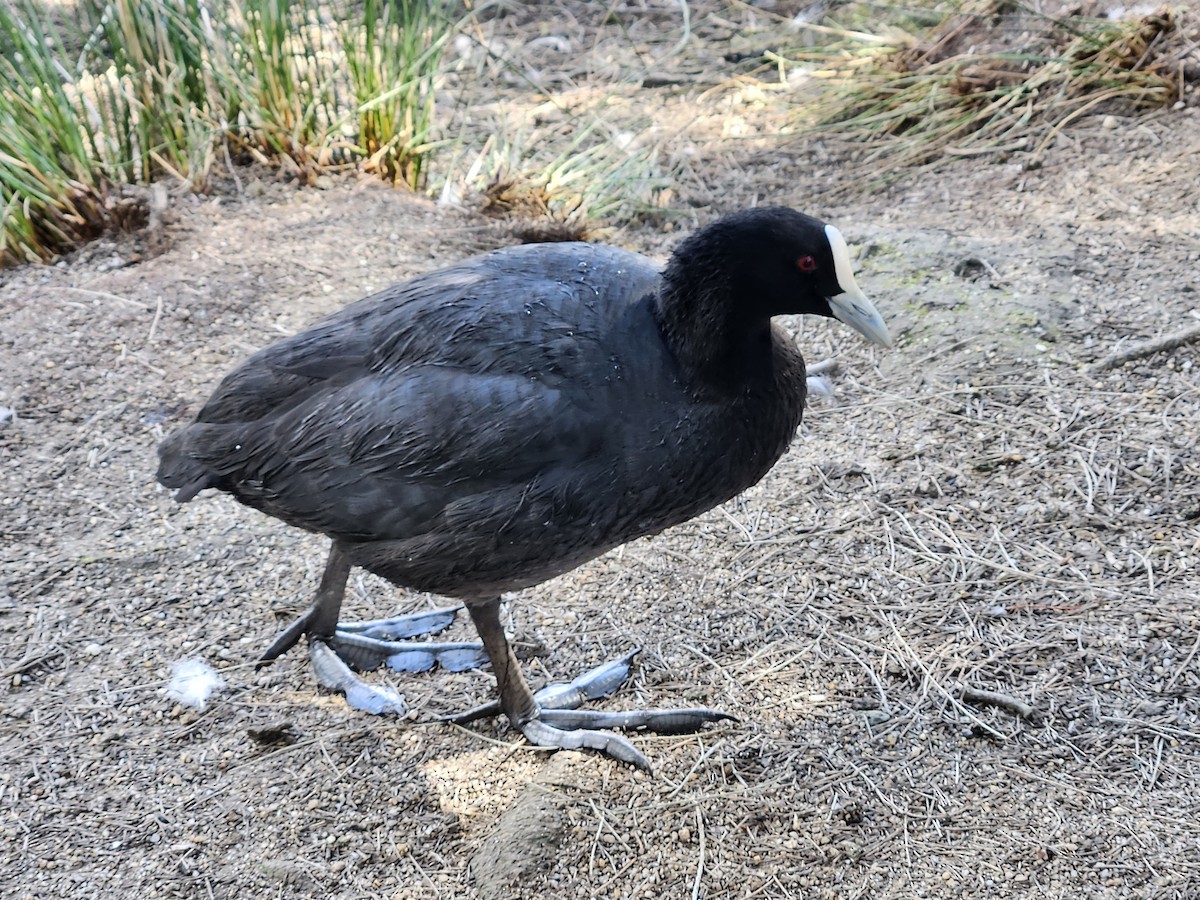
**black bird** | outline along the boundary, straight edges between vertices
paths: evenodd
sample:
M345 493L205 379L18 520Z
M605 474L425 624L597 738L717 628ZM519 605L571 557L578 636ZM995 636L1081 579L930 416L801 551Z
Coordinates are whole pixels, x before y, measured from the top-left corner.
M564 685L531 693L500 624L500 594L544 582L634 538L655 534L724 502L758 482L786 450L801 420L806 388L804 360L770 319L783 313L834 316L883 347L892 345L886 326L854 281L847 244L836 228L787 208L758 208L727 215L683 240L664 268L639 254L587 243L536 244L501 249L400 283L339 310L307 330L257 353L224 379L193 422L161 443L158 479L183 503L210 486L228 492L248 506L333 540L327 566L312 607L276 639L262 659L268 663L306 635L320 683L344 692L353 706L375 713L403 710L403 700L392 690L371 686L352 673L388 662L397 669L475 666L478 644L445 645L397 640L446 625L454 610L352 626L337 623L348 573L356 564L401 586L456 598L466 605L498 681L499 709L534 745L596 749L643 767L648 762L626 739L601 729L693 730L725 715L705 709L610 714L576 709L582 701L609 693L627 674L631 655ZM495 703L458 719L498 710Z

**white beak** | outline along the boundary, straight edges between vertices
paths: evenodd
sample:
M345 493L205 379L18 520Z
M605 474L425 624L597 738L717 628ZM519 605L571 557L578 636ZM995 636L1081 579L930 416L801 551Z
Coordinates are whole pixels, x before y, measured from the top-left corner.
M843 293L827 299L835 317L863 335L872 342L889 349L894 345L887 327L877 310L856 284L850 260L849 249L839 230L831 225L825 225L825 232L834 258L836 279Z

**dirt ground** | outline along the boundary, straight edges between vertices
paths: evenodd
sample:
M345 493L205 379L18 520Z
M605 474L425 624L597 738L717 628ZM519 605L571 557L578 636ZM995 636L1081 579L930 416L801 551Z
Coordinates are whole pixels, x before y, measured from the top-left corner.
M1097 371L1105 355L1200 323L1200 118L1194 105L1138 119L1096 114L1061 134L1040 168L976 157L879 191L823 201L840 168L830 148L777 132L793 96L752 92L744 81L694 85L641 87L638 113L667 123L687 111L676 196L686 215L613 232L607 240L664 256L682 230L749 203L790 204L835 222L859 250L859 281L892 326L897 349L881 353L836 324L789 321L808 360L837 359L833 397L814 400L789 455L755 488L723 508L511 598L511 632L525 644L534 681L561 680L634 647L643 648L633 680L603 707L712 705L742 719L689 737L634 737L656 768L651 776L595 755L535 751L494 721L463 730L433 720L489 697L490 673L372 674L403 691L412 709L403 721L367 717L319 689L300 651L259 673L252 662L279 627L307 604L323 565L324 543L214 495L181 507L153 482L156 442L191 416L223 373L253 350L386 283L513 240L506 224L355 178L301 191L261 171L211 197L173 194L166 249L154 256L138 237L98 243L59 264L0 273L0 406L16 412L0 422L0 895L7 897L387 898L1200 897L1200 342ZM545 90L595 91L640 38L567 5L541 32L562 37L575 68ZM718 54L729 22L753 35L750 8L694 5L690 50L662 63L669 73ZM205 659L226 682L200 713L164 696L173 662ZM442 603L355 577L348 617L378 616ZM652 6L645 28L678 28L678 6ZM502 19L480 26L512 45L521 29ZM999 706L970 691L994 691L1032 707ZM543 41L528 53L559 53L563 44Z

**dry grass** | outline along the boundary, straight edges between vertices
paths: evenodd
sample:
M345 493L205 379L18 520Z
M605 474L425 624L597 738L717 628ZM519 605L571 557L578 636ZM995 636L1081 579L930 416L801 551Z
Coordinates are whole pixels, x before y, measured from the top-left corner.
M454 27L440 3L429 0L367 0L366 4L290 3L279 0L224 0L211 7L194 1L84 0L61 11L48 10L30 0L0 3L0 176L0 265L49 259L128 221L114 209L128 185L166 179L198 192L209 190L214 172L222 167L236 181L233 156L279 164L311 185L322 172L342 170L358 160L364 169L413 188L425 186L425 156L431 151L435 82L440 56Z
M813 108L802 111L820 128L859 149L860 168L878 180L888 180L913 167L944 163L955 157L1023 153L1028 164L1037 165L1060 130L1088 114L1164 108L1181 99L1187 81L1200 78L1200 59L1194 55L1200 36L1193 14L1184 6L1164 6L1154 13L1132 18L1105 19L1082 16L1077 8L1055 16L1009 0L986 0L953 12L929 32L890 31L883 36L818 27L827 44L790 56L803 62L812 76L832 81L832 90Z

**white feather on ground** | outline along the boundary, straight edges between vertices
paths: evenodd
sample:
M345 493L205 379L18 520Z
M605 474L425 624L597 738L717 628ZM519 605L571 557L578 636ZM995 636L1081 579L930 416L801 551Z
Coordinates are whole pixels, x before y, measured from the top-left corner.
M168 698L183 705L202 711L214 691L224 686L224 680L213 668L201 660L195 659L185 659L173 663L171 679L165 691Z

